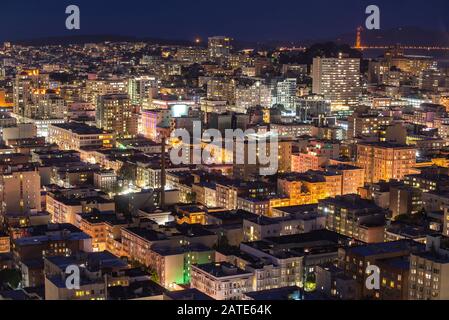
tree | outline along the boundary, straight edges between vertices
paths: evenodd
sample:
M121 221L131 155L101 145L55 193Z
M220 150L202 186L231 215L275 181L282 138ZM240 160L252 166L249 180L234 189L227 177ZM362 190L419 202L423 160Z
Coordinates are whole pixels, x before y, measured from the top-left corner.
M402 223L410 225L415 225L420 226L424 224L426 220L427 216L427 214L425 210L424 209L419 212L415 214L406 214L400 215L395 217L394 222Z
M154 269L150 269L149 271L151 280L157 283L160 283L160 281L158 273Z
M12 289L17 289L19 285L22 280L22 275L20 271L21 270L13 269L5 269L0 271L0 286L4 286L9 285Z
M220 234L217 243L214 247L214 249L227 249L231 248L231 245L229 244L229 240L225 234Z
M308 48L303 52L291 52L281 53L279 61L282 64L287 64L291 63L304 64L311 65L313 62L313 58L321 56L322 57L337 57L341 53L348 54L352 58L361 58L363 57L360 51L353 49L347 44L341 45L331 42L321 43L315 44Z
M124 190L125 189L124 186L120 186L118 182L116 182L110 187L104 190L103 191L109 194L110 193L114 195L118 194Z
M119 177L123 179L124 181L129 182L134 181L135 177L135 169L133 165L129 163L125 162L118 172Z
M316 290L316 277L314 273L312 272L308 272L305 277L305 281L304 290L307 292L312 292Z
M130 261L131 268L139 268L143 271L149 274L151 280L157 283L159 283L160 279L158 274L156 270L139 262L135 260Z
M188 203L192 203L196 202L196 193L194 192L190 192L186 194L186 202Z

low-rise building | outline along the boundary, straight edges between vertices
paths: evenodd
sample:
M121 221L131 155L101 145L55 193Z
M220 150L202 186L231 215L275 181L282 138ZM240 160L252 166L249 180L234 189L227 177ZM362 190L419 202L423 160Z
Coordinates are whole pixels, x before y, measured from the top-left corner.
M410 300L449 300L449 283L447 280L449 276L449 255L448 238L439 236L428 236L426 243L426 250L421 252L411 254L410 257L409 299Z
M44 257L75 254L81 251L90 252L92 247L91 237L76 227L70 224L52 224L48 225L43 225L24 228L21 237L13 240L13 250L14 258L17 263L35 259L41 259Z
M109 148L114 146L115 142L115 135L111 133L108 133L100 129L81 123L69 122L71 123L57 124L51 124L49 127L49 141L58 145L61 150L74 150L78 151L85 147Z
M101 171L93 173L93 185L97 188L108 191L109 190L114 190L117 184L117 174L113 171L115 170L101 170Z
M326 216L317 213L317 205L305 205L303 206L298 206L274 208L273 211L275 211L272 217L263 216L255 214L244 218L243 225L244 241L256 241L271 237L288 235L311 232L311 231L325 229L326 221Z
M326 226L329 229L364 242L369 243L384 242L384 233L386 212L371 201L362 199L357 195L346 195L333 198L328 198L319 202L318 208L318 212L327 217Z
M149 252L150 256L149 260L151 263L149 267L153 269L157 274L158 282L163 286L168 289L174 288L179 285L188 285L191 281L191 269L193 264L206 264L214 262L214 250L201 244L195 244L197 245L192 245L173 247L160 246L156 245L151 248Z
M9 253L10 251L10 239L9 235L6 234L0 231L0 254L5 253Z
M359 143L357 146L357 158L356 165L364 169L365 171L365 181L368 183L375 183L381 180L389 181L391 179L401 180L405 176L409 174L416 162L416 151L415 147L389 143Z
M338 266L343 270L345 275L355 280L358 286L357 291L360 295L356 299L406 299L405 295L408 285L408 257L414 252L422 251L425 247L421 244L410 240L402 240L398 241L361 245L348 248L341 248L339 252ZM367 277L372 273L367 273L367 268L373 265L379 267L380 271L380 288L372 290L366 286Z
M149 300L163 300L164 289L149 279L150 275L138 269L131 269L126 262L106 251L94 253L81 253L77 256L73 255L49 257L44 259L45 285L45 300L122 300L126 299ZM65 273L68 266L79 269L80 280L78 288L69 288L66 283L70 274Z
M200 244L212 248L217 242L217 235L210 231L199 225L190 225L184 224L173 227L157 226L154 225L146 227L135 227L123 228L121 233L122 253L132 261L136 261L144 265L149 266L152 264L150 252L153 245L164 246L168 248L190 245Z
M244 294L251 291L253 275L251 272L245 271L229 263L223 262L219 263L215 263L199 265L193 265L191 272L191 287L196 289L210 296L216 300L242 300Z
M92 212L94 209L100 212L115 212L115 204L113 200L101 196L97 191L89 189L61 189L63 190L48 192L46 195L46 209L51 214L53 223L70 223L78 227L81 219L81 215Z

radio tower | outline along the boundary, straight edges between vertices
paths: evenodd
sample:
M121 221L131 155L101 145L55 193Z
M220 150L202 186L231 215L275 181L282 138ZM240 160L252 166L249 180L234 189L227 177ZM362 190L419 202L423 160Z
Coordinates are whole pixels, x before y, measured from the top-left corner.
M357 29L356 43L355 48L357 49L361 49L362 47L361 32L362 34L363 29L360 25Z

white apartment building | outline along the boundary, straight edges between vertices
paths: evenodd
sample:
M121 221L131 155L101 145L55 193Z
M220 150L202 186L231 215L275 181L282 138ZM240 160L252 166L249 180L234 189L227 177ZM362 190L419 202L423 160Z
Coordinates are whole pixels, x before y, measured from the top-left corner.
M360 73L360 59L347 58L342 54L337 58L324 58L318 57L314 58L312 70L313 86L313 94L323 95L325 99L331 101L331 108L334 110L339 110L357 104L361 92Z
M272 89L270 85L266 84L259 80L256 80L253 84L249 85L237 85L235 91L235 111L241 113L246 113L249 108L259 105L263 107L268 108L272 106Z
M252 286L253 272L245 271L227 262L222 262L220 263L214 263L199 265L192 265L191 270L191 286L208 295L216 300L241 300L244 293L252 291Z

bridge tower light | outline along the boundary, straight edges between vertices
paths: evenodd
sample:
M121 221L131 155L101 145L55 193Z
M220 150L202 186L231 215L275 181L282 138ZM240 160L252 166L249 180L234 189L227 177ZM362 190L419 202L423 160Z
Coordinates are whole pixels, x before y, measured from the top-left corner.
M362 41L361 37L362 35L363 27L359 26L357 29L356 42L355 48L358 49L362 49Z

